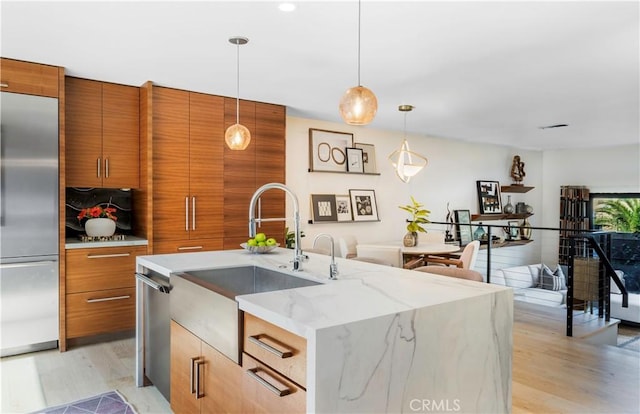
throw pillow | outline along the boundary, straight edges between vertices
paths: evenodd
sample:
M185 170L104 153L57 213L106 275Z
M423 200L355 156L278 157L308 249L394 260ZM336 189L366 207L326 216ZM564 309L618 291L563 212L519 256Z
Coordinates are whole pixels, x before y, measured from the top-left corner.
M539 283L538 287L543 289L556 291L563 290L563 281L564 277L561 269L557 268L553 271L547 266L543 264L541 268Z

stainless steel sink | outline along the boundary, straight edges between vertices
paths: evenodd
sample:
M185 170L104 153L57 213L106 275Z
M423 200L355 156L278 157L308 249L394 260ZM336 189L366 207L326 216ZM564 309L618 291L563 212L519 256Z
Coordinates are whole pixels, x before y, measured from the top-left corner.
M230 268L194 271L171 275L170 313L171 318L237 363L240 363L240 339L242 335L242 320L235 297L239 295L283 290L316 285L320 283L276 271L253 266L243 266Z

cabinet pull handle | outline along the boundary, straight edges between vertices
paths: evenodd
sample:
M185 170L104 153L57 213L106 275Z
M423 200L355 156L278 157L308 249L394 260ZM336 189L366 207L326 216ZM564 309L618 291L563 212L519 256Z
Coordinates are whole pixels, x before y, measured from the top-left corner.
M4 83L0 83L0 87L7 88L10 86L8 85L10 84L6 83L2 82Z
M185 246L183 247L178 247L177 251L178 250L180 251L185 250L198 250L203 248L203 246Z
M196 399L199 399L205 396L204 392L200 392L200 368L205 362L203 358L200 358L195 361L196 368L196 372L195 389Z
M87 303L93 303L110 301L128 299L132 296L128 295L121 295L123 296L118 296L103 298L91 299L87 299Z
M246 373L257 381L262 385L275 394L280 397L282 397L291 394L291 389L287 388L283 389L282 390L273 385L263 378L257 374L258 368L251 368L246 371ZM266 371L264 375L267 375Z
M97 158L97 177L100 178L101 176L101 158Z
M260 340L260 335L253 336L249 336L248 340L263 349L273 354L277 355L280 359L288 358L293 356L293 352L287 349L283 352L264 342Z
M188 221L188 197L185 197L185 231L189 232Z
M194 384L195 386L194 375L195 371L194 368L195 362L200 358L198 357L193 357L189 359L191 363L190 366L190 393L193 394L196 392L195 389Z
M118 253L116 254L112 254L92 255L87 255L87 258L90 259L109 258L122 257L128 257L132 254L128 253Z
M109 159L107 158L105 158L105 178L109 178Z
M196 198L194 197L192 197L192 230L196 230Z

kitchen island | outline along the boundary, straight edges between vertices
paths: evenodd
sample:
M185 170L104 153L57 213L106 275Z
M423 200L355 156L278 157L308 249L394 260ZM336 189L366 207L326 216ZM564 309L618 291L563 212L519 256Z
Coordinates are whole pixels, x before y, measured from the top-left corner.
M259 256L242 250L146 256L137 258L138 271L150 270L168 276L178 272L251 265L280 271L322 283L316 286L239 296L236 299L241 310L287 331L306 339L306 412L317 413L448 412L511 412L511 381L513 298L510 290L503 287L337 258L339 273L338 280L328 280L330 257L311 253L299 272L291 271L292 250L280 249Z

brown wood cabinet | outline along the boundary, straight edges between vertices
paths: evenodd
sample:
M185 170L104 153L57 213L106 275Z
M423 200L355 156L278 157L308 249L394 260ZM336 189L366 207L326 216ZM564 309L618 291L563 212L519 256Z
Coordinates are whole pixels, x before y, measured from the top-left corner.
M152 204L154 253L163 253L218 249L222 248L223 222L223 148L224 142L223 119L223 97L153 86L153 165L153 200Z
M223 355L179 324L171 320L171 351L170 355L171 376L170 381L171 395L170 399L172 411L177 414L220 413L243 413L241 396L242 368Z
M66 99L66 186L73 187L137 188L140 186L139 175L139 88L135 87L70 77L65 78Z
M59 67L46 65L5 58L0 58L0 79L1 91L58 98L59 94Z
M65 256L66 279L65 296L66 312L65 316L66 330L66 339L133 329L135 325L135 263L136 257L147 253L146 246L127 246L123 247L68 249Z

